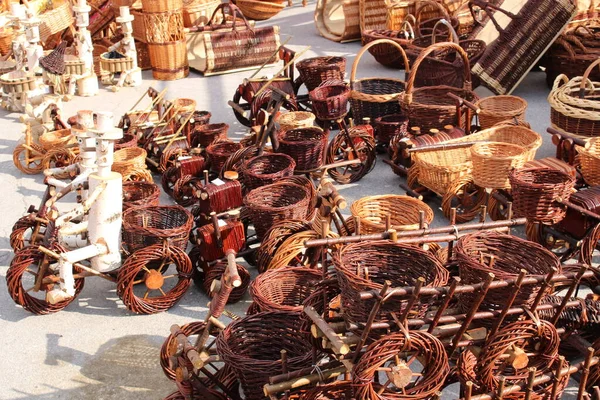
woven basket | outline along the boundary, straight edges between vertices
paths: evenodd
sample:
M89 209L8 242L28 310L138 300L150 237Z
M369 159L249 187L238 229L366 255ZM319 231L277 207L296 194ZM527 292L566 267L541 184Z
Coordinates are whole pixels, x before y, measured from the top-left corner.
M371 78L356 79L357 68L361 58L369 49L382 44L390 46L394 46L401 55L404 62L405 71L409 72L409 64L402 46L394 41L387 39L381 39L369 43L360 50L355 59L352 68L350 80L350 103L352 110L354 120L361 123L365 117L372 120L385 115L400 113L400 107L399 100L405 88L405 82L397 79L375 77Z
M385 0L359 0L360 20L360 27L361 31L373 29L383 29L386 27L387 13Z
M250 191L259 187L272 184L285 177L293 175L296 164L293 158L286 154L267 153L254 157L245 162L241 170L242 181L246 191Z
M380 143L388 144L392 139L396 138L400 139L408 136L408 118L400 114L392 114L376 118L374 122L375 134L377 141Z
M184 37L182 40L164 43L154 44L148 44L149 53L152 70L153 78L159 80L174 80L188 77L189 71L187 56L186 42Z
M135 147L137 147L137 136L130 134L124 134L122 138L115 142L114 146L114 150L117 151L124 148Z
M217 350L223 361L233 369L241 384L246 399L253 400L264 399L263 386L268 383L268 377L282 373L281 356L281 350L285 350L287 354L287 368L292 371L312 366L312 347L307 334L301 331L303 320L300 313L282 312L262 312L232 322L220 333L217 339Z
M300 267L301 268L291 268L285 268L273 269L259 275L252 283L250 287L250 293L255 304L259 311L275 311L302 312L305 299L317 288L317 283L322 280L322 273L318 270Z
M495 278L503 280L516 279L519 273L523 268L527 273L528 277L543 277L555 269L559 274L561 270L561 264L555 255L538 244L513 236L490 231L483 231L465 235L459 239L456 245L454 255L459 265L461 284L478 284L484 281L490 272L495 274ZM488 292L479 309L489 311L502 309L509 297L505 290L493 290ZM512 307L530 307L542 286L542 279L539 284L528 285L526 290L521 290L517 295ZM477 295L473 293L465 293L460 295L460 302L463 310L468 310ZM494 259L493 268L489 266L491 255Z
M340 251L334 254L333 261L337 273L337 277L341 290L341 306L344 311L343 315L347 324L357 324L361 327L365 324L375 303L375 299L365 300L360 299L360 291L380 291L386 281L390 281L390 287L397 287L414 286L418 278L423 277L425 281L424 286L437 287L445 285L448 279L448 272L433 255L419 248L386 241L371 241L355 243L342 247ZM390 322L392 326L396 326L390 313L402 313L408 304L408 299L391 298L382 304L380 309L375 318L375 322ZM435 299L430 298L420 298L411 310L409 318L421 316L426 312L428 304Z
M600 185L600 142L596 139L591 139L588 147L576 147L579 157L581 172L586 183L591 186Z
M193 217L190 212L180 206L144 206L129 209L123 213L123 222L122 239L126 249L130 253L154 244L160 244L166 242L185 251L190 232L193 224Z
M544 56L546 71L546 83L551 89L557 77L562 74L572 78L579 76L583 76L588 66L598 59L599 54L597 50L597 46L590 48L586 47L577 36L570 34L562 34L553 44ZM596 81L600 80L600 71L596 69L591 72L589 77L591 81Z
M123 182L123 212L131 208L145 206L159 206L160 187L150 182Z
M311 127L309 128L302 128L289 130L279 132L277 138L279 143L278 152L286 154L292 158L295 162L295 171L299 172L312 170L320 167L324 164L325 152L328 142L328 133L317 127Z
M419 127L422 133L434 128L442 131L444 126L449 125L465 128L468 121L458 121L456 102L446 95L450 92L473 103L478 100L477 95L471 91L471 83L470 66L466 52L459 46L453 43L437 43L423 50L413 65L406 88L404 97L401 101L402 112L409 117L410 127ZM442 50L455 50L463 59L464 76L462 89L448 86L434 86L415 89L415 81L420 65L430 54Z
M409 15L414 16L416 13L416 0L405 0L403 1L386 1L387 14L386 17L386 29L394 31L398 31L402 29L404 23Z
M317 118L322 121L335 120L342 118L348 113L348 103L350 95L350 89L346 84L341 81L332 80L323 82L319 87L309 92L309 98L312 103L313 111Z
M107 56L111 53L105 53L100 56L101 69L110 73L117 73L130 70L133 68L133 59L129 57L117 58L110 58Z
M391 228L399 231L419 229L420 213L422 210L425 216L424 221L427 226L433 221L434 215L433 210L425 203L417 199L408 196L398 195L379 195L375 196L366 196L356 201L351 205L350 210L353 217L360 217L362 233L367 234L385 232L386 217L390 216Z
M293 129L303 128L307 128L312 127L315 119L315 115L311 112L299 111L291 111L280 115L277 119L281 131L285 131Z
M114 152L112 170L120 173L123 175L133 168L139 168L146 169L146 162L147 152L143 149L136 147L130 147L128 148L124 148Z
M213 124L206 124L195 127L191 134L190 146L194 147L207 147L216 141L220 139L226 139L229 129L229 125L225 123L217 123Z
M510 173L513 169L522 167L526 163L525 157L527 153L527 149L517 145L499 142L491 142L489 143L477 143L471 147L471 156L473 168L472 173L474 183L479 186L490 189L507 189L511 186L508 178Z
M418 183L441 196L445 194L450 186L461 178L466 176L470 176L472 168L472 164L469 149L464 148L460 149L449 149L451 150L419 152L415 154L414 161L414 165L417 169L418 173Z
M266 233L276 222L286 220L304 220L309 213L311 200L310 193L308 189L302 186L285 182L281 182L261 187L251 191L244 197L244 203L250 213L250 218L254 225L258 238L262 239Z
M180 41L185 39L183 17L180 9L163 12L150 13L146 12L142 13L146 30L145 42L152 44L156 44Z
M12 46L12 42L14 34L13 29L9 27L4 27L0 29L0 55L4 56L5 55L11 50Z
M182 10L184 27L189 28L193 27L207 24L217 7L222 2L219 0L209 0L207 1L203 1L189 5L184 4L183 11Z
M309 92L317 88L324 82L330 80L343 80L344 78L346 65L346 58L335 56L324 56L305 59L296 63L296 67L299 73L301 80L306 86Z
M362 41L364 45L380 39L386 39L394 41L404 49L408 47L414 38L414 34L412 27L408 21L405 21L406 27L402 30L368 30L362 32ZM385 66L398 69L403 69L405 66L403 56L398 50L396 46L385 44L379 44L368 49L371 54L372 54L376 61Z
M526 168L514 170L510 175L510 181L512 189L512 193L514 209L517 214L525 217L529 220L553 225L562 220L567 211L556 202L557 199L569 200L574 187L575 181L574 177L564 172L547 168Z
M52 2L53 8L42 13L39 17L41 23L39 26L40 38L43 43L53 34L64 31L66 29L74 22L73 13L71 6L71 2L67 0L60 1Z
M166 12L174 10L179 10L183 8L183 0L142 0L142 10L146 13L157 13Z
M322 36L330 40L337 42L342 42L360 39L361 31L359 23L359 0L317 0L317 3L314 18L317 29Z
M515 96L503 95L505 96L494 96L482 99L476 103L477 106L480 110L478 116L481 129L487 129L503 121L515 118L520 121L525 121L525 113L527 106L527 102L522 98Z
M72 134L71 129L60 129L62 130L51 131L43 133L38 139L40 144L44 150L48 151L54 148L59 147L63 147L71 144L75 144L77 141L76 137Z
M250 284L251 278L250 274L244 266L236 264L238 274L241 279L241 285L237 287L234 287L228 297L227 304L232 304L240 301L244 296ZM222 260L211 266L204 273L203 287L205 292L211 297L215 296L211 292L211 286L215 280L221 280L222 277L227 268L227 262Z
M236 0L236 4L242 12L245 17L251 19L259 21L269 19L275 16L285 8L285 4L273 2L262 0Z
M210 164L210 170L215 173L220 174L223 166L229 157L234 153L242 148L241 144L228 140L220 140L211 144L206 148L206 152L209 158Z
M266 233L261 242L261 246L257 250L256 255L258 272L262 273L266 271L273 258L273 257L283 242L296 233L309 230L311 225L308 222L299 220L286 220L274 224Z
M600 59L590 65L582 77L575 77L569 81L563 74L557 77L552 90L548 98L551 108L551 121L553 126L566 132L581 136L590 137L597 136L600 129L600 101L597 100L599 83L589 81L589 76L592 70L600 65Z

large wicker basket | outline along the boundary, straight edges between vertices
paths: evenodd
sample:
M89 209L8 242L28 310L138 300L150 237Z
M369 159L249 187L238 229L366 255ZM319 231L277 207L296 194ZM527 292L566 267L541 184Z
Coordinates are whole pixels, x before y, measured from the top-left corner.
M188 76L189 72L189 67L187 57L186 39L171 42L148 44L151 65L154 79L161 80L174 80L183 78Z
M242 147L240 143L229 140L219 140L209 145L206 149L206 152L209 158L210 164L210 170L218 174L221 173L223 166L228 158L237 151L241 149Z
M288 155L296 162L295 171L307 171L315 169L323 165L328 141L328 133L317 127L304 128L294 129L279 132L278 137L279 146L278 151Z
M322 36L332 41L341 42L356 40L360 38L361 32L359 21L359 0L317 0L316 10L314 16L316 28Z
M366 234L384 232L386 228L386 220L389 216L392 229L401 230L411 230L419 228L420 216L420 212L424 212L424 222L427 226L433 221L434 215L433 210L425 203L417 199L408 196L396 195L380 195L376 196L366 196L354 202L350 208L351 214L355 217L360 217L361 225L361 231Z
M41 41L44 42L51 36L56 33L63 31L69 27L74 21L72 8L69 0L60 0L55 2L51 2L52 6L52 9L48 9L39 16L41 23L39 27L40 37Z

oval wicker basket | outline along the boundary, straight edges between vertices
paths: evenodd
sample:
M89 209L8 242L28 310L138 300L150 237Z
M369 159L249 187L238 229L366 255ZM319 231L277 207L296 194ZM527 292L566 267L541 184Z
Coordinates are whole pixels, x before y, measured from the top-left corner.
M289 267L270 270L261 274L254 280L250 286L250 293L255 304L259 311L277 311L302 312L304 300L313 293L317 286L317 283L322 280L322 271L302 267L298 268L293 268Z
M408 118L400 114L390 114L375 119L374 123L375 135L378 143L389 144L391 140L395 138L398 139L408 136Z
M77 141L76 137L72 134L71 129L60 129L62 130L51 131L43 133L39 138L39 143L43 149L47 151L57 147L61 147L76 143Z
M160 189L158 185L148 182L138 181L140 182L123 182L123 212L131 208L143 206L158 206L159 204Z
M278 151L288 155L296 162L295 171L299 172L308 171L321 167L325 161L325 152L328 142L328 133L322 129L317 127L310 127L306 128L297 128L279 132L277 136L279 144Z
M219 139L223 139L227 138L228 131L229 129L229 125L225 123L214 123L212 124L205 124L197 126L194 129L191 133L191 147L206 147L214 142Z
M306 86L309 92L315 89L324 82L330 80L338 80L343 81L345 75L346 61L346 57L332 56L322 56L320 57L307 58L296 63L296 67L299 73L300 79Z
M465 148L459 148L440 151L435 151L419 152L415 154L413 167L418 171L418 182L422 185L439 195L443 196L453 184L463 177L470 176L472 169L472 163L469 149Z
M365 234L384 232L386 228L386 219L389 215L391 223L391 228L399 231L404 230L413 230L419 228L420 212L424 211L424 222L427 226L433 221L434 215L433 210L426 204L422 201L409 196L397 195L380 195L376 196L366 196L356 201L351 205L350 210L353 217L360 217L361 225L361 232Z
M525 121L525 113L528 104L525 100L517 96L505 95L498 96L492 96L479 100L476 104L480 111L478 114L479 121L481 129L487 129L505 120L516 119L521 121Z
M360 242L344 246L334 255L333 260L341 290L341 306L344 311L344 318L347 323L361 326L367 322L376 299L362 300L359 292L374 290L379 292L386 281L392 282L390 287L414 286L417 281L421 277L425 279L424 286L436 287L445 285L448 279L448 272L437 259L430 253L417 247L409 246L382 240L383 241ZM408 298L400 300L396 298L389 298L381 307L375 319L376 322L388 322L395 326L391 313L402 313L409 304ZM421 298L410 311L409 318L421 316L426 312L429 303L436 299L430 298Z
M526 161L524 157L527 155L527 149L517 145L499 142L490 142L488 143L477 143L470 148L472 163L472 174L474 183L481 187L491 189L506 189L510 188L509 174L513 169L522 167Z
M348 103L350 95L350 88L344 82L335 80L323 82L319 87L309 92L309 98L312 103L313 112L320 121L334 121L344 117L348 112Z
M380 39L386 39L394 41L404 49L408 47L414 38L414 32L412 26L406 19L403 23L403 27L398 30L387 30L379 29L362 31L362 41L364 45ZM396 46L385 44L379 44L368 49L371 54L372 54L376 61L385 66L392 68L401 69L405 67L403 56L398 50Z
M218 140L211 144L206 148L206 152L209 158L210 164L210 170L215 173L220 174L224 164L231 155L242 148L242 146L240 143L229 140Z
M249 19L260 21L269 19L275 16L285 8L285 4L273 2L262 0L236 0L236 4L242 12L245 17Z
M250 191L259 187L274 183L282 178L293 175L296 164L293 158L288 155L279 153L266 153L259 156L254 157L245 162L241 169L242 182L246 191Z
M182 207L177 205L173 206L147 206L132 208L123 213L123 220L122 239L127 251L131 253L139 249L147 247L154 244L167 242L171 245L179 248L185 251L190 233L193 223L193 217L189 211Z
M600 185L600 142L596 139L591 139L587 147L576 147L579 158L582 177L588 185L593 186Z
M547 168L525 168L514 170L510 175L510 181L512 189L512 193L514 209L517 214L525 217L529 220L554 225L563 219L567 211L556 202L557 198L568 201L572 193L575 183L574 177L564 172L558 170Z
M145 150L138 147L127 147L114 152L112 169L113 171L121 173L122 175L127 174L130 170L138 168L141 169L146 169L146 162L147 153Z
M277 119L281 131L285 131L293 129L304 128L312 127L316 117L313 113L304 111L291 111L286 113L281 114Z

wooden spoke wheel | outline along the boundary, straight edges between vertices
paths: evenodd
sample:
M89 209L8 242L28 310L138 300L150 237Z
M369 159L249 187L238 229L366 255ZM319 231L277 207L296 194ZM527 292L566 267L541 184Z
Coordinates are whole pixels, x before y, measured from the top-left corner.
M494 194L504 197L507 201L511 201L512 197L510 191L502 190L493 190L490 195L487 207L488 214L492 220L496 221L508 219L508 207L494 197Z
M452 208L456 208L456 223L462 223L473 220L480 211L482 205L484 205L487 198L485 189L474 184L473 180L470 176L466 176L459 179L448 188L442 199L442 209L446 217L450 218Z
M165 311L172 307L185 293L191 284L192 266L190 259L184 251L174 246L155 244L132 253L126 260L119 271L117 281L117 293L127 308L132 311L139 314L150 314Z
M545 229L544 225L540 223L534 223L527 220L525 227L525 231L527 239L533 242L535 242L543 246L547 249L554 252L559 258L569 257L579 249L570 249L564 241L557 238Z
M44 156L42 162L42 169L57 168L63 168L68 166L74 163L76 159L76 154L68 149L59 147L49 150ZM64 172L59 174L55 174L54 176L59 179L66 179L70 178L70 172Z
M47 293L54 288L54 285L60 283L60 277L54 266L55 260L45 255L35 246L27 246L16 253L7 271L6 278L9 294L14 301L28 311L40 315L48 314L62 310L74 300L83 288L84 284L84 278L75 276L75 297L53 304L46 300ZM51 247L52 250L61 253L67 250L56 244ZM74 268L74 274L80 273L78 269Z
M33 144L31 146L32 150L29 150L24 144L18 144L13 151L13 164L22 172L30 175L37 174L43 171L43 167L42 163L44 151L40 146Z
M16 252L27 246L39 244L42 244L44 240L44 236L46 225L37 221L30 215L27 215L20 218L13 226L10 236L10 245L14 252Z
M374 168L376 160L376 153L373 138L367 135L354 135L349 138L353 143L349 143L347 135L342 131L335 136L328 146L327 152L326 163L331 164L338 163L343 161L354 160L358 158L361 162L360 164L328 169L329 175L337 182L343 184L352 183L359 180L367 174Z

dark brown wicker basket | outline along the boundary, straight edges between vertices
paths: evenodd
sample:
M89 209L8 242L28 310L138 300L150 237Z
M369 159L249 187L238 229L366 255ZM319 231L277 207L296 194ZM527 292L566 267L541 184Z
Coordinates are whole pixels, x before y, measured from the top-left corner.
M317 288L316 284L322 280L322 275L321 271L302 267L298 268L290 267L270 270L258 276L252 283L250 287L250 293L259 311L279 311L302 312L304 300Z
M268 377L282 373L281 356L281 350L285 350L287 354L287 369L292 371L308 367L312 364L312 347L305 332L301 331L302 318L300 313L284 312L262 312L231 322L220 334L217 339L217 351L227 365L231 367L240 381L246 400L264 400L263 386L268 383Z
M448 272L433 255L419 248L395 243L388 241L376 241L355 243L345 246L334 256L333 260L337 273L338 281L342 291L341 298L344 317L347 323L361 326L366 323L375 301L374 299L365 301L360 298L360 291L380 290L385 281L390 281L392 287L414 286L418 278L423 277L425 281L425 286L440 286L445 285L448 279ZM379 322L389 322L395 326L391 313L402 313L408 304L408 299L401 300L391 299L383 304L374 321ZM411 317L422 316L434 298L420 298L418 302L410 312Z
M166 241L171 245L186 250L188 238L192 228L193 220L191 213L181 206L144 206L129 209L123 213L123 218L122 239L126 250L131 253L139 249L147 247L153 244L162 243Z
M250 218L252 221L259 239L262 239L267 231L278 221L295 219L300 220L304 220L309 212L311 199L310 193L308 189L300 185L283 182L260 187L249 192L244 199L244 203L250 214Z
M408 136L408 118L400 114L392 114L376 118L374 122L375 135L378 143L389 144L393 138L402 138Z
M282 178L293 175L296 164L293 158L288 155L279 153L265 153L250 159L243 165L241 173L245 191L250 191L259 187L274 183Z
M334 79L339 80L343 80L345 74L346 60L344 57L332 56L324 56L305 59L296 63L300 78L310 92L311 91L318 87L322 82Z
M234 153L242 148L242 144L228 140L221 140L211 144L206 148L206 152L208 155L210 163L210 170L215 173L220 174L223 166L229 157Z
M454 256L459 264L460 277L463 284L476 284L485 281L489 273L494 273L496 279L515 279L523 268L529 276L545 276L554 269L560 274L561 264L557 257L551 252L538 244L513 236L491 231L484 231L465 235L456 244ZM480 306L480 310L502 310L508 298L506 291L494 290L489 292ZM535 285L529 285L519 292L512 307L522 306L527 307L531 306L541 287L542 283ZM470 293L460 295L460 303L464 310L469 309L475 298L476 294ZM490 265L492 256L494 260L491 268Z
M345 116L348 111L348 103L350 95L350 87L341 81L324 81L320 86L309 92L309 98L312 103L313 112L319 120L325 121L332 120L336 120Z
M378 29L380 30L367 30L362 32L362 41L364 46L371 42L380 39L388 39L395 42L405 49L409 46L413 39L414 35L404 31ZM369 51L380 64L397 69L403 69L405 65L402 55L399 50L395 46L388 44L379 44L368 49Z
M545 168L525 168L513 170L509 176L510 182L512 189L514 211L530 220L548 224L555 224L562 220L566 213L566 209L555 201L559 199L568 201L572 193L575 183L575 178L564 172L553 169Z
M241 285L238 287L234 287L229 296L227 302L227 304L235 303L241 300L244 296L250 284L251 279L250 274L244 266L236 264L238 273L241 279ZM220 280L227 267L227 261L218 261L217 263L209 267L208 270L204 271L204 276L203 287L205 292L211 297L214 295L211 292L211 287L214 280Z
M159 202L160 190L159 186L153 183L142 181L123 182L123 212L130 208L144 206L158 206Z
M116 151L123 148L132 147L136 147L137 145L137 136L130 134L124 134L123 137L114 144L114 151Z
M324 161L325 151L328 141L328 133L322 129L317 127L311 127L309 128L302 128L279 132L278 136L279 146L278 151L288 155L293 158L296 164L295 171L307 171L315 169L323 165Z
M219 139L226 139L229 128L229 125L225 123L217 123L215 124L207 124L196 126L194 130L191 132L190 143L191 147L207 147L214 142Z

